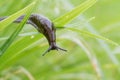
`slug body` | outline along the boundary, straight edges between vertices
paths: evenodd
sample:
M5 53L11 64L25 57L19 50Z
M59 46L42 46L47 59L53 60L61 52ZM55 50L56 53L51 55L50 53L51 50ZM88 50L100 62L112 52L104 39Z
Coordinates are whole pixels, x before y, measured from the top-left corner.
M39 32L43 34L46 38L48 40L49 46L48 50L46 50L44 54L43 55L43 56L48 52L52 50L59 50L59 49L64 51L68 51L66 50L61 48L56 45L56 28L55 28L53 23L47 18L38 14L31 14L31 15L27 21L26 24L30 24L35 27L38 31ZM25 15L20 16L19 18L14 21L16 23L20 23L23 19ZM0 20L2 20L6 18L7 17L2 17L4 18L0 18Z

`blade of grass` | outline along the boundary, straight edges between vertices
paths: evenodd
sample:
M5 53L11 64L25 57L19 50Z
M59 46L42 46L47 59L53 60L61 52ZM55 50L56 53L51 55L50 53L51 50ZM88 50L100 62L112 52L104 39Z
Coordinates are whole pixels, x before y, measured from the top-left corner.
M94 70L95 70L97 75L99 79L97 80L105 80L105 78L102 70L100 66L100 64L97 59L97 58L93 53L91 50L93 50L89 48L91 47L88 45L87 44L84 39L81 38L77 35L73 36L71 40L71 34L72 35L74 35L69 33L69 36L68 34L62 35L63 40L64 38L67 39L68 39L72 41L82 48L88 57L92 65Z
M119 62L117 58L113 53L111 49L108 44L107 44L102 40L97 39L97 40L102 47L104 51L105 51L108 56L109 58L110 56L111 61L118 66L119 66ZM99 35L99 32L96 31L93 26L89 23L87 21L89 21L84 17L86 16L81 15L83 16L79 17L79 20L83 19L82 20L82 21L86 21L88 23L86 23L84 24L87 29L91 32L96 34ZM68 7L73 8L73 5L71 4L68 5L70 6ZM120 73L120 69L118 69L119 71ZM67 1L68 0L66 0L66 1Z
M38 32L28 32L26 33L22 33L17 36L25 36L23 37L28 36L39 34ZM5 37L0 37L0 41L3 41L8 39L10 37L7 36Z
M108 56L115 65L119 66L120 65L119 61L112 51L112 50L109 45L107 45L104 41L97 39L99 40L97 40L102 47L105 51ZM99 35L99 32L95 31L97 30L93 28L95 27L91 25L92 24L86 23L85 26L89 31L98 35ZM81 19L82 17L82 20L84 20L86 19L86 17L82 15ZM120 68L118 68L119 74L120 72Z
M0 49L0 55L2 55L7 49L11 44L19 33L20 32L30 15L33 9L35 4L35 2L32 3L28 6L27 7L20 11L20 13L19 12L12 15L12 17L11 16L9 18L3 21L2 21L3 24L5 24L7 20L8 24L11 23L11 19L12 21L16 18L19 17L18 15L20 15L22 13L23 14L24 13L24 14L27 13L27 15L25 17L18 27L13 33L7 41L3 44L3 46L1 47L1 49ZM17 14L19 14L17 15ZM15 18L14 17L15 16Z
M5 19L1 21L0 22L0 31L1 31L15 20L20 16L26 13L28 10L33 4L34 3L31 4L27 7L26 7L23 9L19 11Z
M83 12L89 8L94 4L95 4L97 0L87 0L87 1L83 3L77 7L74 8L74 9L60 17L52 21L54 22L55 26L62 27L66 24L73 20L75 18Z
M40 40L44 38L43 37L42 35L36 35L35 38L31 39L30 38L29 36L24 37L20 40L19 40L12 45L5 53L7 55L2 55L0 58L0 62L3 62L1 63L0 64L0 71L6 68L7 67L11 66L13 64L17 61L25 56L30 55L30 53L28 53L24 54L24 51L30 49L28 48L32 48L38 44L38 42L42 41ZM16 49L16 45L18 45L17 47Z
M100 39L105 40L105 41L117 46L119 46L119 44L109 39L99 35L94 34L90 32L84 31L79 29L71 28L66 28L69 30L74 31L78 33L79 33L90 36L91 37Z

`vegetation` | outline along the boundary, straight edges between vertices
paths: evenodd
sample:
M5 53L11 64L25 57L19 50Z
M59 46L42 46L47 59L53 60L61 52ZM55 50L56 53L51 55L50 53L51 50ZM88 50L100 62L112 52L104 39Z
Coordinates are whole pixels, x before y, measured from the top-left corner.
M19 1L11 0L0 0L0 17L6 16L10 16L4 20L0 22L0 76L0 80L119 80L120 70L119 65L119 55L120 51L119 42L119 21L120 16L119 14L120 10L118 9L120 0L113 1L97 0L99 1L93 0L17 0ZM36 13L41 14L49 18L55 25L57 29L57 44L62 47L68 50L67 52L59 51L51 51L43 57L42 55L49 46L47 41L43 35L37 32L37 31L33 26L29 25L25 25L26 21L31 13ZM11 23L16 19L23 14L27 15L23 21L19 24Z

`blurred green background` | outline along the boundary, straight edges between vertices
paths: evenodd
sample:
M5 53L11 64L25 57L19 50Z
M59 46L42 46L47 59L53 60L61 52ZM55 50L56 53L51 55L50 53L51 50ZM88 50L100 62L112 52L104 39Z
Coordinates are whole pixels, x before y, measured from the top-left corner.
M30 25L25 25L24 27L17 38L9 48L6 53L12 53L12 55L7 56L10 57L14 57L11 59L6 64L4 69L0 71L0 80L119 80L120 78L120 48L119 46L115 46L106 42L102 40L97 39L81 34L81 35L78 33L72 32L66 29L63 29L57 30L57 43L59 46L68 50L68 52L57 51L53 51L49 52L45 57L41 56L44 51L49 47L47 41L44 37L44 36L40 34ZM82 30L87 31L88 31L95 34L99 34L116 42L120 45L120 37L119 33L120 27L119 29L120 23L120 14L119 16L120 10L120 0L98 0L97 3L75 19L65 26L70 27L75 27ZM38 7L34 9L33 13L38 13L43 15L49 18L49 19L53 20L62 15L73 9L73 8L87 0L40 0L38 5L35 5ZM0 0L0 16L8 16L18 11L34 1L35 0ZM5 41L12 33L16 28L17 24L11 24L6 28L2 31L0 31L0 46L2 46ZM8 60L6 56L5 61ZM1 64L3 62L1 61L0 61Z

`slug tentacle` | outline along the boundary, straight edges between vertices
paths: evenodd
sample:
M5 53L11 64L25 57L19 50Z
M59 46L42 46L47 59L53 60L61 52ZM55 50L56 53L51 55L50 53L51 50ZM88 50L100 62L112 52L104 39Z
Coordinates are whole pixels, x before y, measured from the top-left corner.
M27 21L26 24L30 24L36 28L38 32L42 33L46 38L48 41L50 48L49 46L48 50L46 50L44 54L43 55L43 56L48 52L52 50L57 50L68 51L59 47L57 47L56 42L56 28L55 28L53 23L47 18L41 15L37 14L31 14L31 15ZM23 19L25 16L26 15L23 15L21 16L17 19L13 22L15 23L20 23ZM0 17L0 21L5 19L6 18L8 17Z
M45 55L52 50L56 50L59 51L57 50L68 51L64 49L57 46L51 47L51 46L41 55L44 56Z

